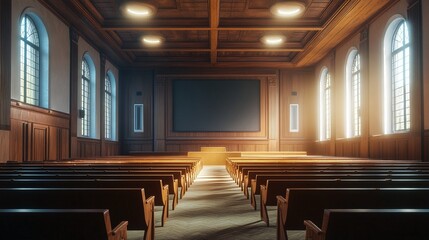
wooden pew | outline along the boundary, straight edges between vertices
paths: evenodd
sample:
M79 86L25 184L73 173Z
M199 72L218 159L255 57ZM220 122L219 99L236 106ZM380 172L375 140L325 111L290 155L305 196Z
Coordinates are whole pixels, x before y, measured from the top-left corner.
M122 240L127 239L127 221L120 222L116 227L112 229L110 218L109 210L105 209L0 209L0 230L2 239L22 239L43 240L52 239L73 240L77 239L84 240Z
M243 168L242 170L244 175L243 182L243 187L244 193L249 199L248 189L251 185L252 179L255 179L257 174L269 174L273 173L280 174L339 174L337 173L346 174L356 174L360 173L365 174L429 174L429 169L402 169L380 168L352 168L348 169L340 168L328 168L330 167L320 169L320 168L308 166L300 168L284 166L285 167L274 167L266 166L264 167L259 167Z
M397 179L425 179L429 181L429 174L422 174L418 173L412 174L396 174L395 172L391 173L383 173L365 172L368 170L364 170L357 172L352 172L344 174L340 170L336 173L315 173L309 172L307 173L293 174L289 172L283 173L269 173L257 175L254 180L251 181L251 204L256 210L256 195L260 195L260 185L264 185L269 179L326 179L336 180L355 179L380 179L384 180Z
M164 167L160 167L136 168L130 167L129 169L124 167L119 168L87 167L76 166L68 167L70 166L62 168L54 167L46 167L42 169L26 169L14 170L14 173L19 174L32 174L43 172L43 173L66 174L68 173L73 174L142 174L146 175L157 174L172 174L178 182L178 187L180 186L180 193L179 195L178 188L174 188L174 184L169 181L164 182L170 186L170 193L177 192L177 196L181 198L183 197L187 189L186 174L185 169L181 169ZM0 171L0 174L7 172L6 170Z
M277 196L277 238L282 240L287 239L287 230L304 230L303 220L311 219L314 224L321 226L322 222L324 209L333 208L342 208L346 209L353 208L366 208L370 209L383 208L393 209L394 208L429 208L429 188L288 188L285 196Z
M277 196L281 195L282 196L288 188L429 188L429 179L392 179L388 180L380 179L345 179L341 180L325 179L271 179L267 181L266 185L261 185L260 188L261 193L260 206L261 219L269 225L269 221L267 209L267 206L277 206Z
M157 194L157 191L153 191L148 184L146 180L155 181L159 181L159 174L153 177L149 176L141 177L135 179L131 178L127 178L123 179L119 178L79 178L75 179L57 178L50 178L46 179L42 177L38 178L10 179L0 179L0 188L143 188L146 186L147 191L149 195L153 195ZM172 208L175 209L177 202L177 195L173 197L172 204ZM161 200L163 196L158 196ZM171 176L170 174L165 177Z
M26 174L45 173L79 173L83 174L102 173L150 173L173 174L179 185L181 188L180 197L181 199L190 185L189 180L188 168L184 167L153 166L146 166L122 165L118 164L110 165L103 165L99 164L95 165L75 164L44 164L40 165L32 164L22 164L4 167L5 166L0 164L0 175L4 173Z
M23 208L36 209L109 209L111 221L113 225L118 225L121 221L128 220L128 229L133 230L145 230L144 239L154 239L154 211L155 199L152 195L146 199L145 190L140 188L0 188L0 206L5 209Z
M317 240L343 239L352 240L377 240L381 239L400 240L400 239L415 240L427 239L428 235L427 224L429 221L429 209L326 209L324 213L322 227L320 228L312 222L307 219L304 223L306 227L306 239Z

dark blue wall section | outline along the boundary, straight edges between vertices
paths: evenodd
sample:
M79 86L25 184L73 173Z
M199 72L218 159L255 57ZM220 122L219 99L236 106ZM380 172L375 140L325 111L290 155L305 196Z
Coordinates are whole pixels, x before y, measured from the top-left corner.
M260 80L227 80L223 79L217 80L187 80L181 79L172 81L173 108L173 131L180 132L251 132L260 131Z

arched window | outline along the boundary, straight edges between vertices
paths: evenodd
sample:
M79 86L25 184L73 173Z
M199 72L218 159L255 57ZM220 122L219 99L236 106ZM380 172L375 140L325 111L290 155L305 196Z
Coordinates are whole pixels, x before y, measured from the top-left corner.
M319 105L320 113L319 125L320 135L320 140L327 140L331 138L331 81L329 72L327 68L323 68L320 80L320 92L319 96L320 96L319 102L320 106Z
M360 60L360 56L357 50L353 49L350 53L348 59L346 67L346 82L346 118L346 133L347 137L355 137L361 135L361 77Z
M409 130L411 125L410 102L410 45L408 29L406 22L403 18L398 18L391 22L385 36L385 66L384 105L385 133L400 132Z
M91 76L90 67L86 59L84 58L83 57L82 64L82 71L81 94L81 104L80 117L82 122L81 123L81 135L83 136L90 137L91 121Z
M40 18L34 13L29 12L22 15L20 26L20 95L20 101L33 105L48 108L49 104L48 76L49 62L49 42L46 29Z
M105 84L104 94L105 98L104 104L105 116L105 138L108 139L112 139L112 106L112 86L110 74L108 73L107 75L106 73Z

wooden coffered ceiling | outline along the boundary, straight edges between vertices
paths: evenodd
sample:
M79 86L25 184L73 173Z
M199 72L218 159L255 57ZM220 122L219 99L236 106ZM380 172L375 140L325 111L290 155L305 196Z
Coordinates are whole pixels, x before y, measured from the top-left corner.
M132 20L123 15L120 8L125 0L39 0L60 16L65 22L74 27L113 61L121 66L147 67L168 67L172 66L187 67L204 67L211 66L234 67L301 67L310 66L323 58L339 43L358 30L374 16L398 0L300 0L307 6L304 14L296 19L279 19L270 14L270 7L279 0L151 0L157 7L157 15L145 20ZM261 37L269 33L284 34L287 38L287 42L278 47L266 47L260 41ZM141 37L148 34L162 35L165 41L161 46L153 48L144 46L141 41Z

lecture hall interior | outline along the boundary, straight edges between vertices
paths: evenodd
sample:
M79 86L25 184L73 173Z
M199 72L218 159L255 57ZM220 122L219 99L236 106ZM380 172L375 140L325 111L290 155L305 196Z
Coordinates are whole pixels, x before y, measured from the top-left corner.
M429 239L425 230L429 220L429 1L425 0L0 0L0 234L11 239L279 239Z

